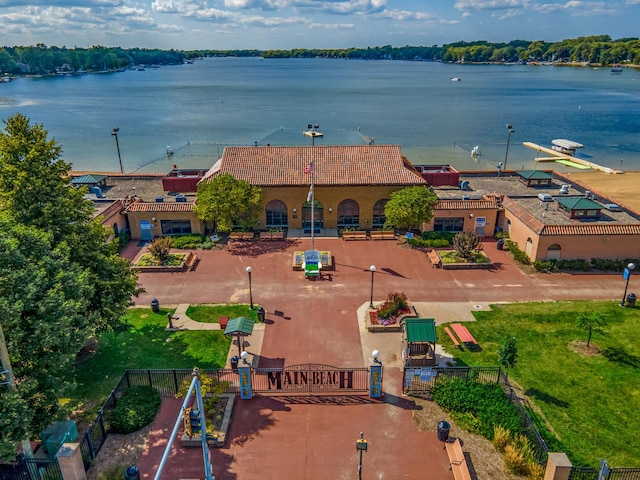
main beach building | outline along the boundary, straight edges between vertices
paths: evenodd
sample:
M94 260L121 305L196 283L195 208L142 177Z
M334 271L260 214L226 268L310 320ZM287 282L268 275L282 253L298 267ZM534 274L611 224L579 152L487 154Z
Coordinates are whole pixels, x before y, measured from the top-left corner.
M473 231L482 237L492 237L496 231L504 231L532 261L551 259L627 259L640 257L640 213L556 172L538 170L496 173L492 172L457 172L449 166L412 165L402 154L401 147L394 145L363 145L359 146L274 147L270 146L226 147L222 156L209 170L173 170L162 179L152 179L158 190L151 198L128 198L121 203L133 239L148 240L159 236L192 233L205 233L206 227L193 211L197 183L210 181L218 175L226 173L262 188L262 209L257 230L264 231L282 229L291 237L302 237L311 235L311 205L308 200L312 182L314 189L314 224L316 236L338 237L341 230L348 229L372 231L384 229L384 207L392 192L408 187L422 185L433 189L439 200L431 222L422 226L422 231ZM148 180L132 177L119 180L114 175L109 182L126 181L134 185Z

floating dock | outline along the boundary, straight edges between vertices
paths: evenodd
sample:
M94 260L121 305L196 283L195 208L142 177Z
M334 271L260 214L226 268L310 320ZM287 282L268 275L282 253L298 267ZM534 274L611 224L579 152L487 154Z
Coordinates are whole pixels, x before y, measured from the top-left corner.
M615 170L611 168L602 166L592 162L566 154L557 151L550 148L539 145L532 142L523 142L524 146L551 156L536 158L535 160L539 162L546 162L553 161L577 168L588 168L601 171L607 173L625 173L620 170Z

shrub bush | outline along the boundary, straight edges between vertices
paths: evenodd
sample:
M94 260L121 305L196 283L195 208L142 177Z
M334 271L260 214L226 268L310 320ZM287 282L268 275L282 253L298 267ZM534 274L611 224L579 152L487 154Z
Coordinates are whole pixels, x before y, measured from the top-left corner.
M173 236L173 244L174 248L181 249L188 249L197 248L197 245L204 242L207 238L202 235L196 234L186 235Z
M494 383L489 384L479 383L455 377L439 377L431 392L434 400L446 411L454 413L468 413L474 416L478 422L467 422L473 425L476 432L489 439L493 439L495 429L498 425L519 435L522 431L522 422L516 407L512 405L500 386Z
M494 428L493 445L496 450L502 453L504 452L506 447L509 443L511 438L511 432L500 425L496 425Z
M404 310L408 309L408 304L406 295L403 293L390 293L387 298L383 305L377 310L377 317L382 319L386 319L396 314L400 310Z
M451 245L449 240L445 239L429 239L425 240L417 237L413 237L412 239L408 240L408 242L412 247L421 248L442 248L447 247Z
M522 452L514 444L510 444L505 447L504 457L505 463L508 470L513 473L519 475L525 475L528 470L528 463Z
M107 421L109 431L117 433L126 434L134 432L139 430L153 421L159 410L161 403L161 397L156 389L148 386L133 386L128 389L117 402L115 407L108 416Z
M571 259L569 260L558 260L557 265L558 269L562 270L579 271L587 271L591 269L591 265L589 261L582 259Z
M550 273L559 271L557 263L555 260L547 260L545 261L534 261L533 264L534 268L539 272Z
M526 253L519 249L517 243L507 239L506 243L509 250L517 262L524 265L529 265L532 263Z
M421 233L422 240L446 240L448 245L452 243L455 236L457 232L443 232L431 231L427 231Z

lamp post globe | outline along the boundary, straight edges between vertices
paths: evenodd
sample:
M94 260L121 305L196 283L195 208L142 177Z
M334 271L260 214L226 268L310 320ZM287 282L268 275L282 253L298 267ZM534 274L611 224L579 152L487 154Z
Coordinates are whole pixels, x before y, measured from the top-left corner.
M632 262L631 262L627 264L627 266L623 275L626 280L624 292L619 306L624 307L625 305L625 301L626 299L629 282L631 276L631 272L636 268L636 264Z
M510 141L511 134L515 132L515 130L513 129L511 124L507 124L506 127L508 131L508 136L506 145L505 158L502 169L504 171L506 171L507 166L508 156Z

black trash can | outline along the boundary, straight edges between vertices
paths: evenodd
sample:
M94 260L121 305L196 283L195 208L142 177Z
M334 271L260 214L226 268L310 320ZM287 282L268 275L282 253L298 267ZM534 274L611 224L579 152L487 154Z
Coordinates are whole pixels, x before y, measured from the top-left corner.
M439 421L437 427L437 436L439 441L445 442L448 440L450 429L450 425L448 422L444 421Z
M237 370L239 361L239 356L233 356L231 359L231 367L233 370Z
M497 240L496 244L497 250L502 250L504 246L504 240L501 238Z
M626 306L629 307L635 307L636 302L637 298L635 294L633 293L629 293L626 298Z
M263 307L259 307L257 310L258 321L260 322L264 322L265 320L265 315L266 313L264 308Z
M160 304L158 300L157 299L153 299L151 302L151 306L153 313L158 313L160 309Z
M129 466L125 472L124 477L125 480L140 480L140 476L138 467L134 465L130 466Z

